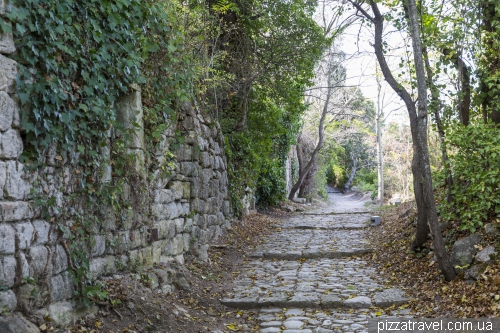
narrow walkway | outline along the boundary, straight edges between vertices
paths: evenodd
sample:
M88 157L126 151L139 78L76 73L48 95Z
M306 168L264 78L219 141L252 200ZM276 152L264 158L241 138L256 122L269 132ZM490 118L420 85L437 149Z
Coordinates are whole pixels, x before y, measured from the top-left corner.
M259 309L259 332L270 333L280 332L289 333L365 332L370 317L403 316L409 314L404 305L407 301L404 291L385 285L384 281L370 265L369 258L363 255L372 252L368 241L370 230L367 226L371 215L367 210L363 201L352 196L330 193L329 198L331 204L327 207L292 217L278 225L275 233L269 236L251 253L247 254L251 259L243 266L233 286L228 286L227 296L220 302L229 307L243 309ZM376 309L392 307L387 312Z

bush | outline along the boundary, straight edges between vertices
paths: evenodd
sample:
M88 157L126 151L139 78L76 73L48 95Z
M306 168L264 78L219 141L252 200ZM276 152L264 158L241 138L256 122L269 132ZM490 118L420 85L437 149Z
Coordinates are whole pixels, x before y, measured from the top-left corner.
M453 178L453 184L450 189L452 199L450 203L445 202L446 186L438 194L439 206L443 220L451 220L460 221L462 230L468 229L473 232L491 218L500 216L500 137L498 133L498 128L487 124L474 124L467 127L460 126L453 132L447 133L447 144L452 147L450 155L450 165ZM443 169L435 173L438 183L445 184L447 170Z

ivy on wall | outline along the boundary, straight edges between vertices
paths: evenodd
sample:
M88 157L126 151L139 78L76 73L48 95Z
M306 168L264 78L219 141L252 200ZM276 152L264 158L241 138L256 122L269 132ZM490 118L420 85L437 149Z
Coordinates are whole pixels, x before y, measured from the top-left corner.
M32 193L35 201L42 209L43 217L55 222L62 236L60 242L70 253L70 266L78 292L86 301L106 298L105 293L91 281L89 264L91 257L90 250L95 244L95 233L105 233L105 222L109 217L134 229L144 221L144 215L148 215L148 183L143 170L137 170L136 155L127 151L127 141L135 128L125 128L117 120L117 101L128 93L132 84L142 84L146 98L145 119L147 143L158 137L172 115L174 101L186 99L190 92L189 83L192 75L184 63L188 59L182 47L182 34L169 10L166 2L131 0L13 0L14 10L8 14L12 25L0 24L3 32L12 31L18 51L13 56L19 65L18 95L22 106L21 117L25 147L21 161L34 168L45 165L47 156L55 148L60 162L65 155L74 172L73 178L77 183L70 193L65 192L62 202L54 197L54 193ZM112 168L112 181L101 181L108 167ZM35 188L46 180L38 179Z

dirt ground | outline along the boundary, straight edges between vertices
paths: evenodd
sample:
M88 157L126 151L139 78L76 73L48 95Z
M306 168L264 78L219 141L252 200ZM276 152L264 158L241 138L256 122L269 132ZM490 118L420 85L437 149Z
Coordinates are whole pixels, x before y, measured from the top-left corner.
M253 214L238 222L209 248L209 262L202 262L193 256L186 256L185 271L191 287L191 291L174 290L169 296L150 289L151 282L146 277L146 272L135 273L127 272L119 272L120 278L103 279L110 299L114 300L115 307L100 301L100 309L95 317L88 317L63 330L52 327L50 323L39 322L39 327L44 328L43 332L113 333L124 332L134 333L151 332L181 332L186 333L209 332L249 332L257 330L256 313L251 311L244 311L228 308L220 304L219 299L224 298L224 290L228 290L233 280L239 273L238 268L245 259L245 250L255 245L263 235L272 232L275 221L291 214L278 209Z

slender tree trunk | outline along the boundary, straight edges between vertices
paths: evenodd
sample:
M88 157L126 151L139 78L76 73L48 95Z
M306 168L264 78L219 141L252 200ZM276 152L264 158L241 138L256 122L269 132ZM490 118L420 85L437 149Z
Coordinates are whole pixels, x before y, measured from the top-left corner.
M327 86L327 94L324 106L323 107L318 130L318 142L316 146L311 155L309 162L300 170L299 175L297 182L293 185L288 197L289 200L293 200L297 192L300 188L304 180L308 174L311 170L316 160L317 155L322 146L324 142L324 124L326 116L327 115L330 101L333 91L332 82L332 78L333 72L331 72L332 68L328 73Z
M417 150L419 157L417 166L420 171L423 200L419 209L419 214L422 209L426 212L431 233L433 238L434 250L438 263L447 281L453 280L457 275L453 267L449 256L446 250L441 232L439 226L433 190L427 142L427 87L423 61L422 48L420 36L418 14L415 0L407 0L412 41L417 80L418 90L418 114L416 118L417 122Z
M344 186L344 192L347 192L351 186L351 184L354 179L357 169L357 162L355 156L353 156L351 157L352 161L352 168L350 174L346 183Z
M443 239L438 224L436 208L434 198L427 142L427 94L425 73L422 58L422 51L416 6L414 0L407 0L410 25L410 31L412 38L418 86L418 113L410 95L406 89L396 81L386 61L383 49L383 17L375 0L368 0L374 15L373 18L356 0L349 0L362 14L375 25L375 40L374 47L376 56L385 79L391 87L403 100L408 110L414 150L412 165L414 189L418 212L417 231L415 245L422 245L427 238L428 223L433 237L434 249L439 266L447 281L455 279L456 274L444 245Z
M377 198L379 203L382 204L384 199L384 181L383 174L384 166L383 157L382 136L382 132L381 119L383 116L383 112L381 104L381 84L378 75L378 66L376 66L376 76L378 93L377 96L376 124L377 148L377 177L378 175Z

